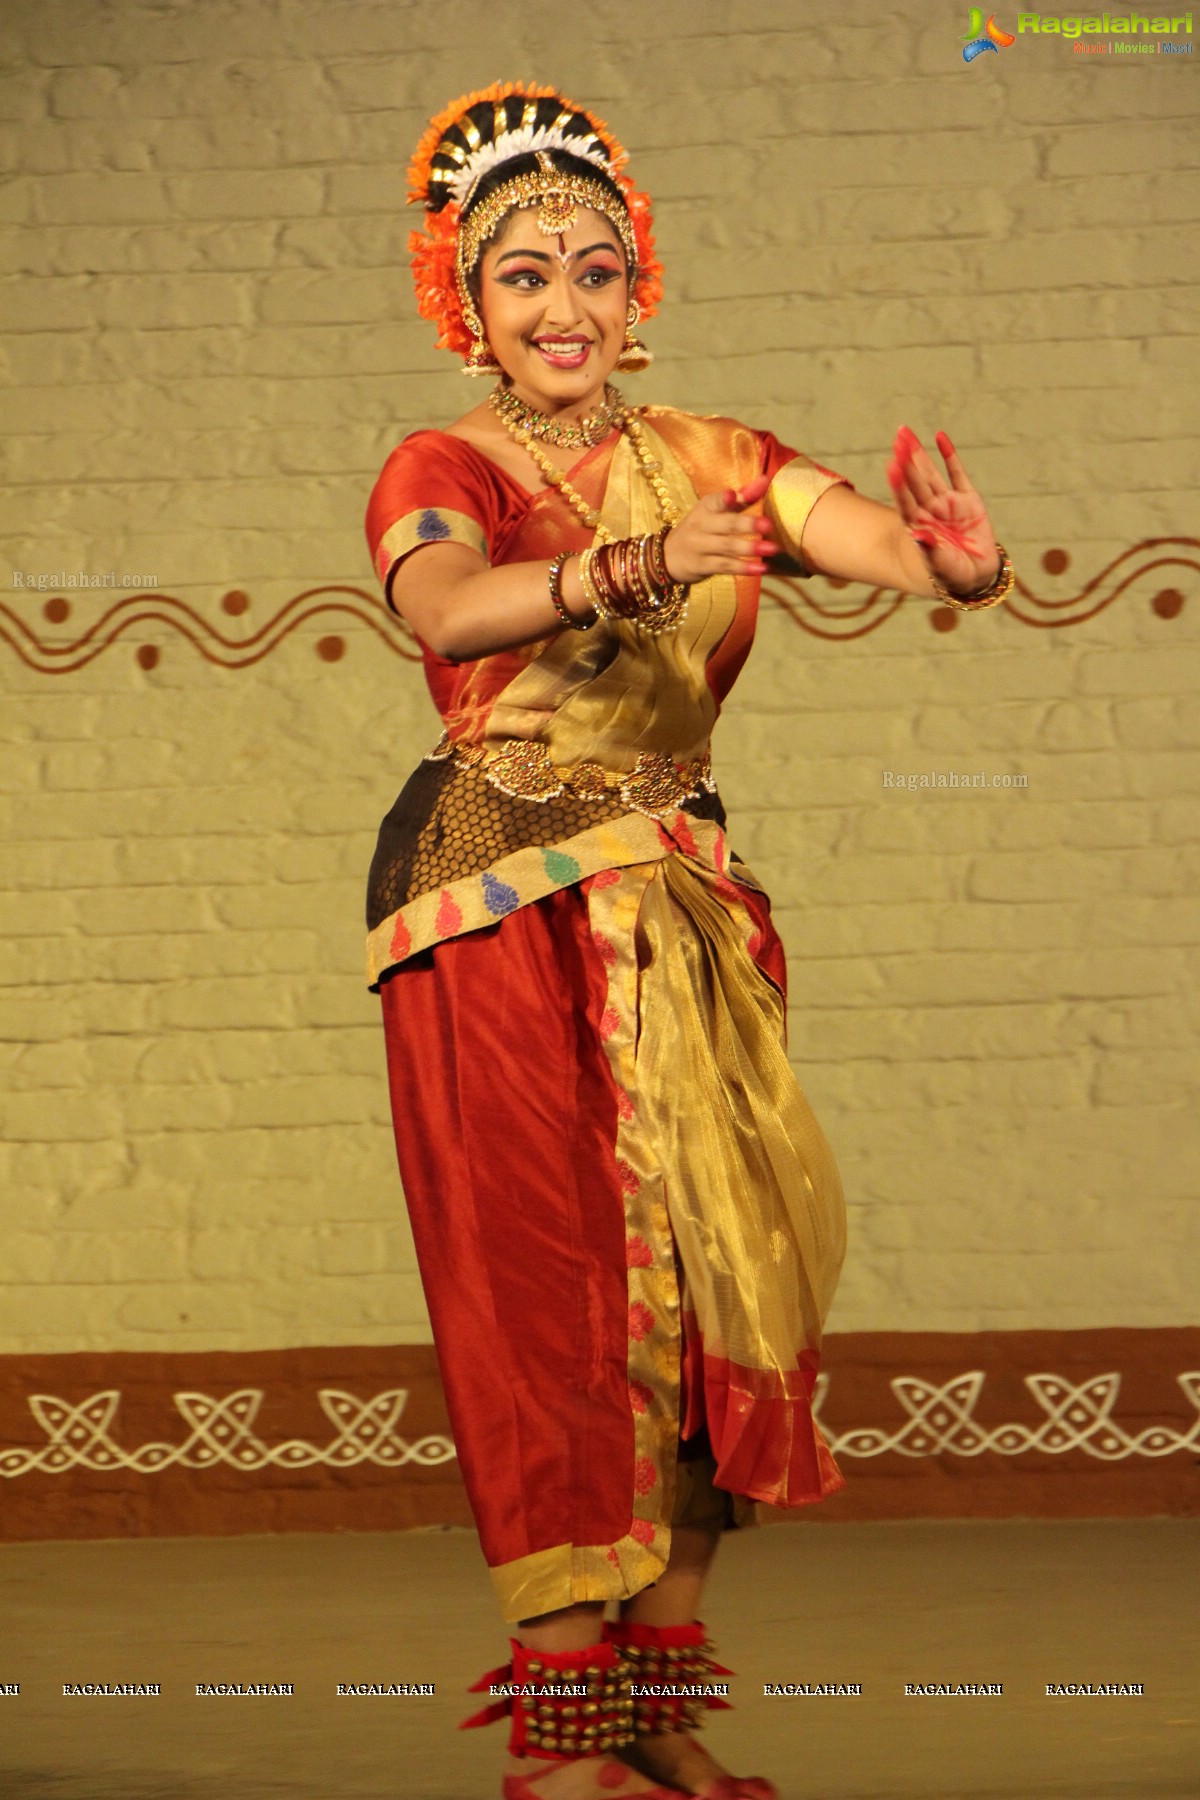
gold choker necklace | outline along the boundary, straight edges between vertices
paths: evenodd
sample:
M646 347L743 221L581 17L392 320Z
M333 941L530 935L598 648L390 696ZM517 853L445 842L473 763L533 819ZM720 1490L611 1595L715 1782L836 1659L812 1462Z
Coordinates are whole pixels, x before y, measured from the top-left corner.
M522 400L509 388L498 385L488 397L488 403L510 430L519 429L533 437L564 449L591 448L598 444L619 424L623 411L623 404L617 389L605 386L602 404L598 411L577 421L562 421L538 410Z

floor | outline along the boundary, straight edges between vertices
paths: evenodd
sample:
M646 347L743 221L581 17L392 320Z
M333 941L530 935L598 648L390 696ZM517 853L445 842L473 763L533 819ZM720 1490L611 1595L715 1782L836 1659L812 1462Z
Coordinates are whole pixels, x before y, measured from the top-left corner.
M904 1523L766 1528L729 1537L710 1591L707 1617L723 1658L737 1670L736 1710L719 1718L710 1736L733 1766L773 1777L784 1800L1190 1800L1200 1796L1200 1662L1197 1626L1200 1520ZM506 1653L473 1533L437 1530L397 1534L25 1544L0 1548L0 1684L20 1683L20 1694L0 1696L0 1797L13 1800L492 1800L504 1729L457 1733L456 1722L477 1704L463 1690ZM433 1697L338 1698L337 1682L434 1683ZM862 1697L764 1698L763 1683L861 1683ZM293 1683L293 1697L197 1697L195 1685L208 1682ZM160 1698L63 1696L64 1683L161 1683ZM1003 1683L1000 1697L905 1696L905 1683ZM1047 1683L1142 1683L1143 1696L1047 1697Z

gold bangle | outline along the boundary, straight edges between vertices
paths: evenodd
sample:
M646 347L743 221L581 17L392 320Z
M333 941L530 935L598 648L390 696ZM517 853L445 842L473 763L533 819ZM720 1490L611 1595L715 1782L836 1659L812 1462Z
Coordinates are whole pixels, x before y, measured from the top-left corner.
M930 571L929 578L936 595L946 603L959 610L981 610L999 603L1011 590L1015 582L1015 575L1011 561L1003 545L996 543L1000 560L998 573L988 587L974 594L960 595L953 592Z
M674 629L681 623L686 613L690 589L682 584L674 584L657 607L638 615L637 622L640 629L650 635L658 635Z
M630 552L627 569L630 589L639 614L657 604L657 595L654 585L650 579L646 563L646 537L630 539Z
M673 584L665 560L665 541L668 532L664 529L650 538L650 556L651 570L655 585L665 589Z
M598 618L611 619L613 615L596 581L592 566L596 551L594 546L582 552L579 559L579 575L585 597Z

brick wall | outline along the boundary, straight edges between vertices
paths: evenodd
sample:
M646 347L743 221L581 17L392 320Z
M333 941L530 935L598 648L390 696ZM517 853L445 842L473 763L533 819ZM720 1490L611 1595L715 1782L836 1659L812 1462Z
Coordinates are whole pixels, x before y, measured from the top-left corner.
M659 359L632 392L769 426L878 495L895 426L952 430L1030 589L1062 612L995 613L935 632L928 603L909 601L875 631L819 637L773 606L715 745L736 845L773 892L792 967L792 1053L846 1178L853 1235L834 1331L962 1331L1192 1323L1186 1239L1195 1232L1196 1154L1186 1101L1196 1053L1196 551L1138 551L1119 599L1115 574L1078 599L1115 558L1153 538L1197 536L1195 71L1183 58L1099 67L1046 38L964 65L952 9L741 5L672 0L653 8L496 0L451 44L453 14L363 0L95 6L11 0L0 103L4 401L4 561L15 571L130 572L192 609L197 649L162 607L74 672L45 671L120 595L4 589L3 1222L0 1226L0 1352L208 1350L424 1341L428 1330L394 1168L377 1009L360 975L362 891L377 822L435 730L419 675L375 625L366 598L339 615L311 613L256 662L245 647L302 591L335 583L371 590L360 515L378 465L406 430L448 420L476 400L415 314L405 265L404 165L427 115L458 92L508 74L556 81L610 118L655 200L669 299L647 333ZM885 789L884 771L1025 774L1024 789ZM811 584L823 606L864 598Z

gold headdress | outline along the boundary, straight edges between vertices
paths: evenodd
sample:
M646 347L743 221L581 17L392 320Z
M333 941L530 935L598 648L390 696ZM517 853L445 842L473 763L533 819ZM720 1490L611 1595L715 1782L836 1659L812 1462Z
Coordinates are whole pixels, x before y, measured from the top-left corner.
M595 210L611 220L621 239L630 273L632 316L652 316L661 297L661 266L654 257L650 201L622 172L626 154L602 122L550 88L500 83L454 102L433 120L421 139L409 170L409 203L425 206L425 230L409 234L419 311L438 325L438 344L468 354L468 367L491 371L468 281L484 246L509 211L537 205L539 227L551 236L570 228L579 206ZM539 168L515 175L472 205L479 179L512 157L535 155ZM548 152L557 149L596 166L597 178L556 168Z

